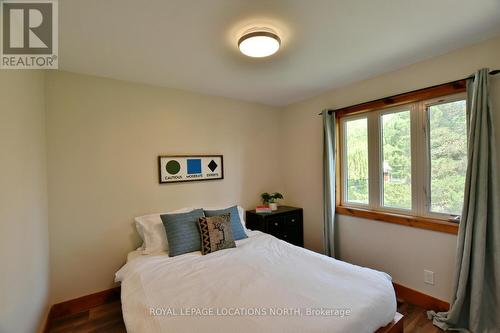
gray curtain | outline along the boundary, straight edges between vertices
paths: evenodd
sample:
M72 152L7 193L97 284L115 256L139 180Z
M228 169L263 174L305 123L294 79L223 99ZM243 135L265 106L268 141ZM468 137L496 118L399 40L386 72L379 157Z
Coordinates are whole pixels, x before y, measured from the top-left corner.
M335 258L334 240L335 228L335 204L336 200L335 195L335 182L336 172L335 168L336 146L336 119L334 113L330 114L327 109L322 112L323 120L324 135L323 168L323 188L324 222L324 254Z
M489 97L489 69L480 69L467 84L467 99L469 128L468 147L468 157L464 201L459 230L458 239L456 270L450 311L437 313L431 311L427 312L434 324L443 329L457 330L465 332L483 333L500 332L500 204L499 181L497 167L496 152L491 105Z

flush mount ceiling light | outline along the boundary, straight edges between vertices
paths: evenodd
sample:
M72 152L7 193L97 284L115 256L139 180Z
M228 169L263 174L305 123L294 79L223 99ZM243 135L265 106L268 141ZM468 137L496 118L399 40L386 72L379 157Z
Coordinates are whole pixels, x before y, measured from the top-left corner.
M238 46L240 51L246 56L260 58L269 56L277 52L280 47L281 41L278 35L268 29L258 29L260 30L247 31L238 41Z

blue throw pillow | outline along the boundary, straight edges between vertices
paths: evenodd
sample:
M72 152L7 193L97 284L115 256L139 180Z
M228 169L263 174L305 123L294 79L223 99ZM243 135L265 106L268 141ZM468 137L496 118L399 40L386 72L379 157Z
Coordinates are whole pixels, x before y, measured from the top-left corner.
M204 217L204 213L202 209L197 209L190 212L174 214L164 214L160 216L165 227L169 250L169 256L171 257L187 253L201 250L201 239L198 224L198 220L200 217Z
M229 213L230 214L231 226L234 240L238 240L243 239L248 237L245 232L240 219L237 206L234 206L226 209L216 210L205 210L204 212L206 217L210 217L217 216Z

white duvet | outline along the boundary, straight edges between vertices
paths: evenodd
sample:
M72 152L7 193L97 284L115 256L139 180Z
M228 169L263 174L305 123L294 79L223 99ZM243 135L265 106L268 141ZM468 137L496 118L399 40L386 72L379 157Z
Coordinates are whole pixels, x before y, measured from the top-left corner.
M384 273L342 262L289 244L269 235L258 232L249 232L249 238L237 242L237 248L224 250L202 256L200 251L170 258L166 255L143 255L131 260L116 273L116 280L121 282L121 295L124 320L129 333L190 332L327 332L371 333L393 320L396 310L396 300L390 277Z

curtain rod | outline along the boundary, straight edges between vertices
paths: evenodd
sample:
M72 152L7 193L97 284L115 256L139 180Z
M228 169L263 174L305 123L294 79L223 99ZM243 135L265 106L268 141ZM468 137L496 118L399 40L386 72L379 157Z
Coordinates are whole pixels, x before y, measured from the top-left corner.
M498 70L493 70L489 72L489 75L495 75L500 74L500 69L496 69ZM451 83L464 80L470 79L474 77L474 75L472 75L463 79L453 81L445 83L443 84ZM330 109L329 108L328 113L330 116L335 110ZM360 103L360 104L369 103L367 102L362 102L364 103ZM321 115L324 113L322 112L317 115ZM397 94L400 95L402 95L401 94ZM401 93L403 94L405 93Z

